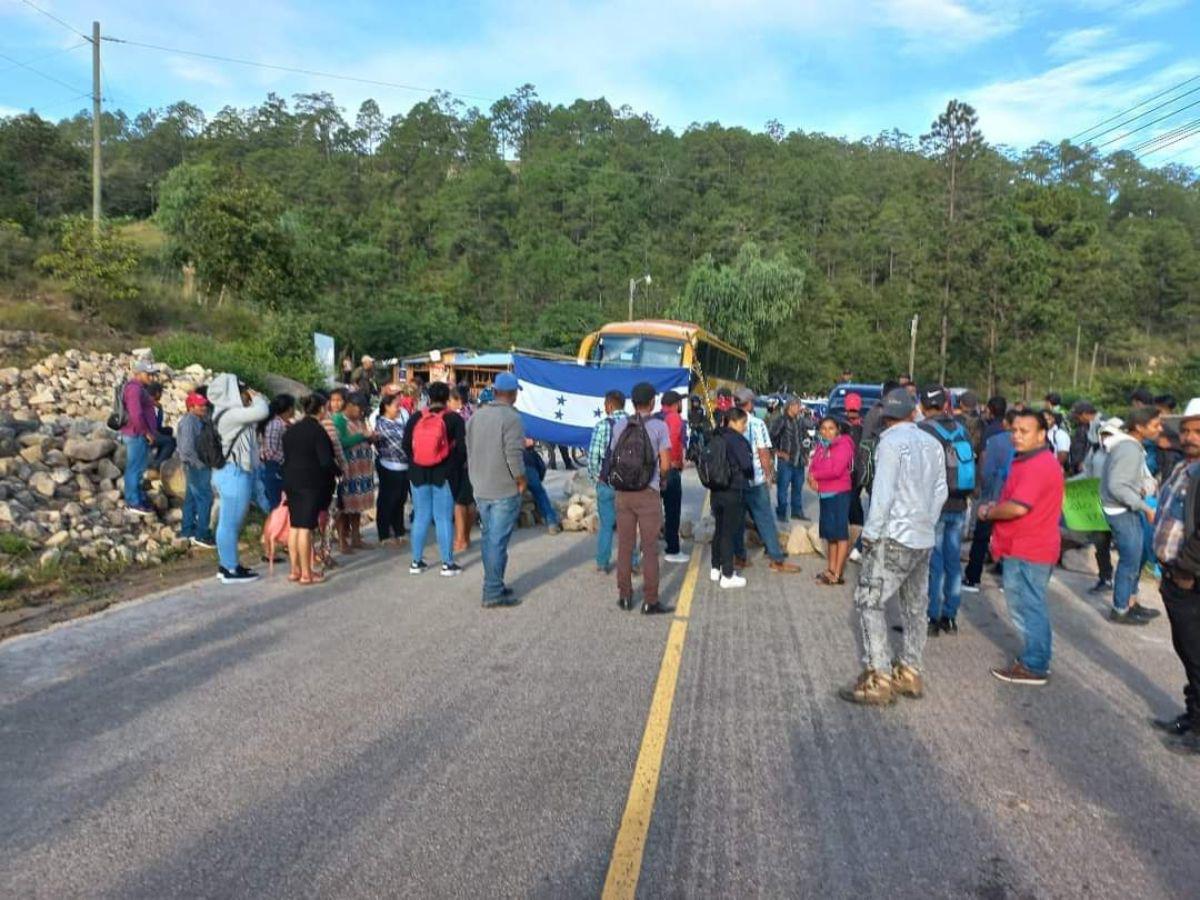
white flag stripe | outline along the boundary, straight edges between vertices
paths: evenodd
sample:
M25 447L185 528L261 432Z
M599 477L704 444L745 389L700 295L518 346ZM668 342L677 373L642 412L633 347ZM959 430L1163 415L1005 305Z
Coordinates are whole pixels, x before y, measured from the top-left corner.
M592 429L603 415L605 397L561 391L524 381L521 386L516 405L518 411L559 424ZM686 417L686 384L682 384L674 388L684 396L684 414ZM633 410L631 401L627 400L625 409L632 414ZM660 404L656 397L655 411Z

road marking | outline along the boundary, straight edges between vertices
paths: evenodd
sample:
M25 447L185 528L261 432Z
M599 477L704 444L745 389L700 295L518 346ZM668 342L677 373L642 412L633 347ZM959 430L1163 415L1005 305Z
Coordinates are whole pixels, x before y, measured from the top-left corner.
M670 628L626 804L616 839L602 894L603 900L621 900L635 897L647 835L652 816L680 665L687 631L691 605L698 577L700 559L704 551L704 545L696 543L693 549L676 607L676 616Z

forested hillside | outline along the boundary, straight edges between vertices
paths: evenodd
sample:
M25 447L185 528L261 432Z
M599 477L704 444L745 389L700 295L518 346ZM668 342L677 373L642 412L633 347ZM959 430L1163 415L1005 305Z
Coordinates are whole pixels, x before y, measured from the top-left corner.
M372 100L348 114L327 93L269 98L255 109L226 108L209 118L190 105L104 118L105 215L117 223L152 218L167 240L131 248L122 233L110 233L106 262L140 256L140 281L120 273L73 291L125 290L119 299L92 296L86 303L189 304L192 331L242 310L245 340L270 340L270 352L303 354L310 329L330 331L359 350L390 355L445 345L573 350L586 329L626 315L629 279L649 273L654 279L637 290L635 316L675 315L699 320L751 350L759 387L822 388L844 365L875 379L907 369L909 321L920 314L917 375L1018 391L1071 386L1078 338L1082 387L1094 354L1108 391L1133 380L1174 386L1200 380L1200 186L1188 169L1148 170L1127 152L1105 158L1070 144L1045 144L1020 152L988 145L969 107L953 102L923 137L890 132L857 143L768 123L761 134L708 122L676 134L650 117L597 100L552 107L527 86L482 112L440 95L388 120ZM88 209L90 118L84 114L54 124L31 115L0 119L0 223L0 292L36 291L32 269L71 279L71 260L43 258L74 232L62 220Z

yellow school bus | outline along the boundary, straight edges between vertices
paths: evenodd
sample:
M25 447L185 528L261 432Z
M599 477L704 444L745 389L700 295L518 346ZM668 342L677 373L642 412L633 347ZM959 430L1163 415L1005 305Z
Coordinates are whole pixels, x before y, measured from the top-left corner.
M577 360L582 364L605 366L681 367L691 370L691 392L702 394L709 403L719 388L727 387L733 390L745 385L748 358L745 353L695 324L672 320L640 320L610 323L583 338Z

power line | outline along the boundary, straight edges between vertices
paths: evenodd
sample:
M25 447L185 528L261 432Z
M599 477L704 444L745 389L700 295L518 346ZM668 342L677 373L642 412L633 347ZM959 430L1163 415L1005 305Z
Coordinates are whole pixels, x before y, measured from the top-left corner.
M27 64L6 55L0 52L0 58L4 59L12 63L17 67L25 69L46 79L74 91L78 90L77 85L71 85L54 76L48 74Z
M1200 105L1200 100L1197 100L1174 111L1144 124L1095 147L1098 150L1123 140L1128 137L1154 125L1171 118L1186 110L1194 107Z
M1169 140L1200 125L1200 117L1154 137L1150 138L1131 148L1129 152L1139 154L1144 151L1155 152L1147 149L1159 143Z
M1200 135L1200 121L1198 121L1198 127L1196 127L1170 141L1169 141L1154 149L1141 154L1137 157L1140 159L1150 154L1159 152L1197 135Z
M1072 136L1068 140L1072 141L1098 128L1102 127L1131 112L1177 89L1200 79L1200 74L1187 79L1137 103L1090 127Z
M60 25L90 43L91 39L88 35L84 33L55 15L35 4L29 0L19 0L25 5Z
M489 103L495 102L495 98L433 88L319 71L296 67L254 61L201 52L185 50L108 36L104 36L102 41L124 44L129 46L270 70L286 72L342 81L359 83L427 94L443 93L462 98Z
M1112 132L1126 125L1155 112L1174 103L1183 98L1195 93L1200 92L1200 86L1197 87L1176 96L1135 116L1133 116L1117 124L1088 138L1087 143L1090 144L1099 138Z
M82 42L66 48L62 48L40 56L24 61L26 65L42 61L64 53L73 51L85 46L91 42ZM0 74L19 68L22 64L15 64L0 69Z

